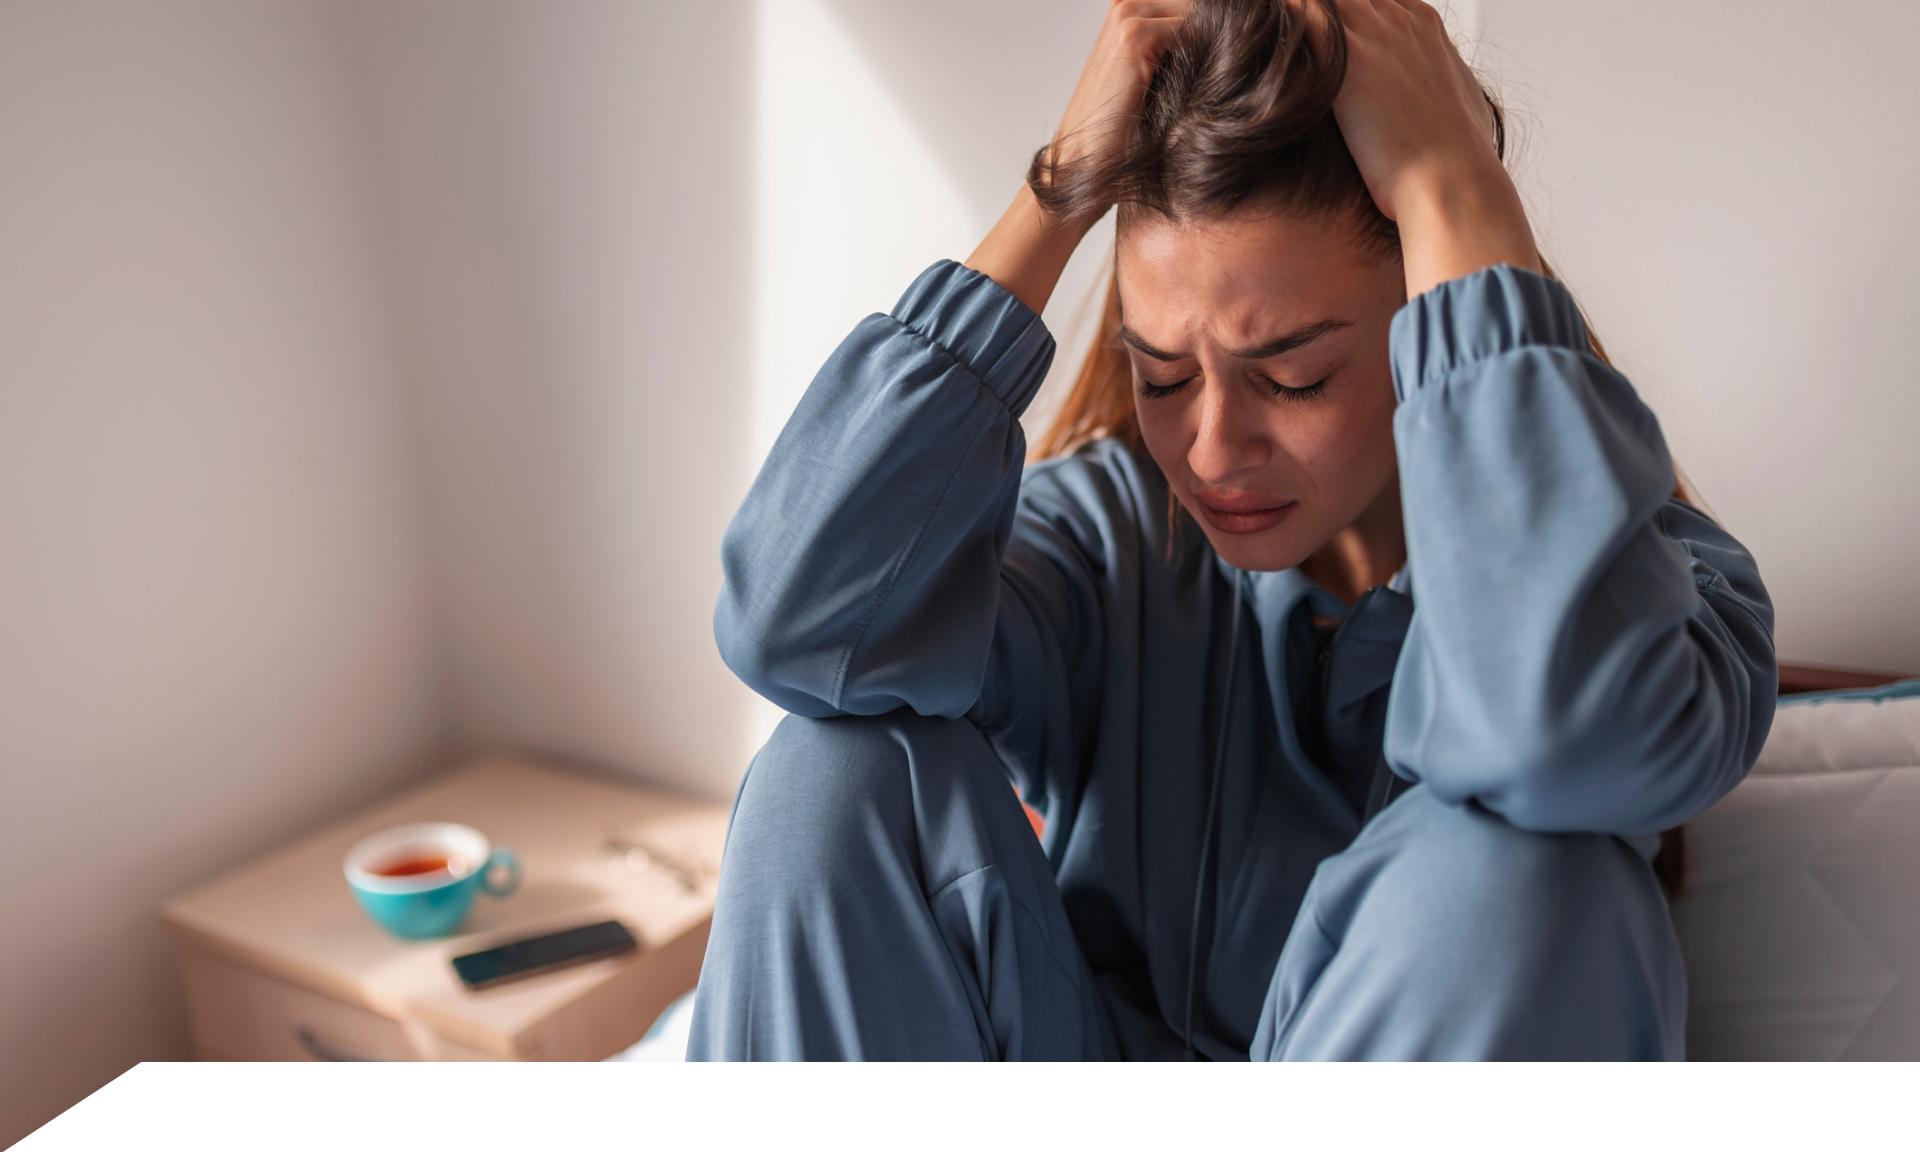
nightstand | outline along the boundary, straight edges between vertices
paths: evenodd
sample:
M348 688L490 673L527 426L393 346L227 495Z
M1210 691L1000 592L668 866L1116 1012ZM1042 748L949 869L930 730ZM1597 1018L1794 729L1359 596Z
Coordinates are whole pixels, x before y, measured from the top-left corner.
M169 899L161 908L160 923L178 944L196 1054L213 1060L599 1060L637 1042L659 1012L696 983L709 929L729 809L518 759L492 757L448 772ZM428 941L400 941L372 923L355 902L341 871L344 855L359 839L387 827L427 820L469 824L519 855L525 876L518 892L503 901L481 896L458 936ZM472 993L461 986L448 963L452 956L605 919L620 919L641 942L640 951Z

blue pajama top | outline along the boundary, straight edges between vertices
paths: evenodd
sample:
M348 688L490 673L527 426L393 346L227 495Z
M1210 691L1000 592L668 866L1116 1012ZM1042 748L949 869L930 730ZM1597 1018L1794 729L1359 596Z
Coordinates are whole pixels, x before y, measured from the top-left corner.
M1030 466L1018 417L1045 377L1055 346L1039 317L989 278L946 261L924 272L891 313L863 320L815 377L726 533L715 635L728 666L774 704L804 716L871 715L902 708L974 722L1001 757L1021 794L1047 817L1043 844L1089 967L1118 996L1117 1031L1180 1029L1209 782L1225 708L1219 820L1203 910L1198 1047L1214 1057L1244 1057L1278 956L1317 864L1357 836L1374 765L1529 830L1651 834L1695 817L1743 779L1767 734L1777 689L1770 602L1751 555L1715 522L1680 500L1659 423L1623 376L1595 357L1576 304L1557 281L1504 266L1445 283L1407 303L1390 328L1396 435L1409 561L1401 577L1350 607L1297 571L1239 573L1218 559L1198 527L1169 528L1167 486L1152 461L1111 440ZM1348 617L1325 652L1312 615Z

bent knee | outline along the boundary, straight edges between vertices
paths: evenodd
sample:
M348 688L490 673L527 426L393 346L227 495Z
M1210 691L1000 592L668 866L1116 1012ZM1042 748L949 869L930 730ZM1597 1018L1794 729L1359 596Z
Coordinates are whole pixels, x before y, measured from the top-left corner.
M859 870L877 851L892 855L908 850L917 837L916 789L925 790L933 779L963 764L967 745L982 743L978 731L965 721L926 717L904 710L880 716L815 719L793 716L785 718L751 764L736 803L728 844L728 854L753 857L760 868L777 869L789 875L829 870Z
M1416 788L1388 808L1355 846L1371 874L1364 880L1373 898L1391 901L1403 915L1480 933L1494 932L1512 942L1544 936L1564 936L1574 919L1665 920L1664 900L1645 857L1620 838L1600 833L1537 833L1518 829L1499 816L1473 805L1452 805L1438 799L1425 788Z
M1348 849L1324 862L1301 913L1320 931L1290 942L1276 972L1263 1031L1285 1057L1348 1058L1367 1052L1397 1058L1648 1058L1683 1050L1685 979L1663 898L1645 858L1622 839L1601 833L1547 834L1522 831L1478 807L1448 805L1418 787L1387 808Z
M906 748L897 735L897 723L888 717L853 717L814 719L791 715L785 718L750 764L735 807L729 846L762 852L770 841L781 846L785 855L806 851L811 844L842 839L851 831L910 801L910 769Z
M907 762L905 746L897 736L898 721L892 716L855 716L819 719L790 715L784 718L752 761L743 785L743 797L758 795L810 804L815 799L836 799L867 794L906 774Z

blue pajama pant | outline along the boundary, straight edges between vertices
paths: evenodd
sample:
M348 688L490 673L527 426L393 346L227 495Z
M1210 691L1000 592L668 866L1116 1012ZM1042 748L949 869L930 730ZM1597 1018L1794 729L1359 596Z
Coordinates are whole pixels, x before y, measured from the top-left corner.
M786 720L753 764L736 803L688 1052L690 1059L1112 1059L1121 1056L1112 1021L1069 924L1054 877L995 755L972 724L901 712L879 717ZM1686 981L1663 897L1640 849L1608 834L1528 834L1475 807L1448 806L1416 786L1368 823L1351 847L1321 862L1274 969L1249 1056L1254 1059L1680 1059L1683 1053Z

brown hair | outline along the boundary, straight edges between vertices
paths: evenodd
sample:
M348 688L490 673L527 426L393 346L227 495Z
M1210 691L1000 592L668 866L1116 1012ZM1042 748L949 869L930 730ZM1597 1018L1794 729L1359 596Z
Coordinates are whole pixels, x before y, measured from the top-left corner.
M1111 155L1092 154L1057 163L1051 145L1035 152L1027 182L1044 209L1058 218L1077 217L1117 203L1121 228L1148 213L1180 220L1218 219L1242 207L1347 221L1362 252L1384 256L1399 253L1399 228L1378 209L1340 133L1331 109L1345 76L1347 42L1332 0L1233 0L1197 0L1155 73L1126 147ZM1093 344L1064 402L1032 450L1036 459L1065 454L1093 439L1110 438L1143 448L1134 406L1131 364L1119 337L1122 315L1116 280L1109 282ZM1494 120L1495 153L1505 159L1505 114L1498 100L1482 90ZM1305 3L1315 4L1325 20L1321 35L1308 35ZM1593 352L1604 363L1613 363L1587 324ZM1543 256L1542 270L1557 279ZM1687 499L1683 484L1674 495Z
M1345 35L1331 0L1313 0L1324 17L1325 35L1308 35L1304 10L1284 0L1197 0L1152 80L1128 145L1115 154L1056 163L1050 146L1035 153L1027 181L1041 205L1058 218L1078 217L1117 204L1121 230L1145 213L1181 220L1216 220L1245 206L1346 222L1362 252L1383 256L1399 254L1398 228L1376 206L1332 116L1332 105L1345 77ZM1144 454L1129 357L1119 337L1122 317L1117 280L1109 279L1093 344L1059 410L1033 447L1034 458L1061 456L1095 439L1115 439ZM1653 868L1669 897L1682 892L1686 862L1682 828L1665 832ZM1496 152L1505 160L1505 114L1497 100L1483 91L1493 115ZM1589 322L1589 338L1596 358L1612 363ZM1675 498L1692 501L1676 464ZM1558 278L1543 256L1540 264L1547 277ZM1169 517L1181 516L1177 502L1170 501Z
M1399 253L1398 226L1379 211L1340 133L1331 109L1345 77L1347 41L1332 0L1198 0L1182 24L1149 85L1141 112L1125 147L1110 155L1091 154L1057 163L1051 146L1035 153L1027 182L1044 209L1059 218L1077 217L1117 203L1122 229L1145 213L1181 220L1219 219L1245 206L1346 222L1362 252L1385 257ZM1117 285L1109 284L1092 348L1062 406L1033 449L1037 458L1064 454L1093 439L1111 438L1142 447L1133 401L1130 360L1119 341L1121 314ZM1505 113L1489 94L1497 153L1505 153ZM1322 17L1321 34L1308 34L1305 3L1315 3Z
M1356 240L1383 255L1398 251L1398 228L1377 209L1334 119L1331 108L1345 78L1346 41L1332 0L1311 0L1324 15L1322 33L1308 35L1305 10L1283 0L1199 0L1181 25L1153 77L1126 147L1061 162L1050 145L1034 155L1027 180L1041 206L1058 218L1079 217L1118 203L1122 228L1141 212L1177 219L1217 219L1251 203L1290 215L1332 217L1352 224Z

